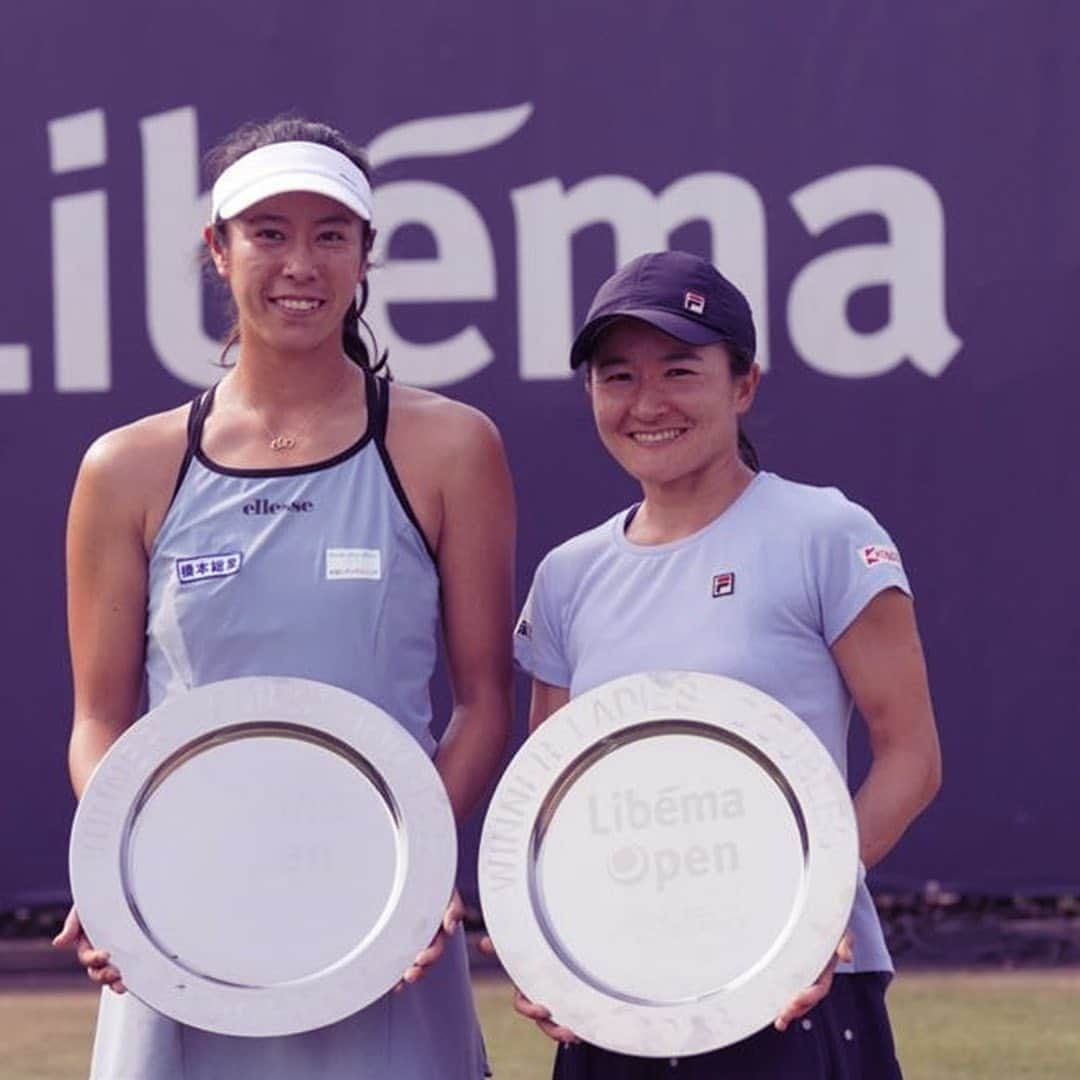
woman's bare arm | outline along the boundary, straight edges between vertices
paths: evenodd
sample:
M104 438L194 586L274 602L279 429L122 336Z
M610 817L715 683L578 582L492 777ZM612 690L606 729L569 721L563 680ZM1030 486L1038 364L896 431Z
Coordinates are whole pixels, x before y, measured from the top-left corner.
M437 552L442 588L442 617L454 703L450 722L442 738L436 760L459 821L474 807L496 770L508 737L512 703L512 604L515 516L512 486L502 444L494 427L486 418L472 412L458 418L462 428L444 487L444 514Z
M941 782L941 755L924 660L911 599L897 589L889 589L875 597L833 645L833 655L868 729L873 763L854 800L860 840L860 857L868 869L884 857L937 792Z
M530 733L534 731L550 716L569 701L569 688L549 684L541 680L534 678L532 683L529 718L529 729Z
M133 489L123 433L117 431L98 440L87 453L78 474L69 511L67 538L68 623L74 686L74 716L68 761L76 794L80 795L95 765L115 739L136 718L142 686L147 590L142 508L138 494Z
M74 684L73 726L69 747L69 767L74 790L79 797L96 765L111 745L137 716L142 691L147 589L147 552L165 509L183 450L181 421L177 413L153 417L99 438L86 454L76 480L69 511L67 537L68 629ZM54 944L75 947L80 961L94 982L123 992L121 976L104 951L95 949L82 932L77 914L73 908Z

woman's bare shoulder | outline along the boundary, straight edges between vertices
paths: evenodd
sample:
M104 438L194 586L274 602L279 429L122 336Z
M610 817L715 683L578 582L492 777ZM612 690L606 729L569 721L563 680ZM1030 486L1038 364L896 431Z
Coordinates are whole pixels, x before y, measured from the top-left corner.
M501 442L495 423L484 413L475 407L428 390L392 383L388 429L388 434L398 434L414 445L419 444L444 451L449 451L493 445Z
M173 481L185 454L187 443L187 423L190 406L185 405L144 417L109 431L96 438L85 453L80 471L80 480L130 494L153 492L159 490L162 483Z

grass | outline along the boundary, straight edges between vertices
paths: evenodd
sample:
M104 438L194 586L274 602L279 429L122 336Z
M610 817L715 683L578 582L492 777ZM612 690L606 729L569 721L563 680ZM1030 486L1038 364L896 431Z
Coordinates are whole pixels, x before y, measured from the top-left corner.
M1062 1080L1080 1076L1080 972L1070 969L1041 972L920 973L901 975L889 995L890 1012L905 1073L909 1080Z
M890 1009L907 1080L1070 1080L1080 1076L1080 971L1057 971L913 973L901 974L890 993ZM30 983L10 981L0 989L0 1077L4 1080L72 1080L86 1077L97 995L68 980L38 979ZM546 1039L512 1012L510 986L498 976L480 975L475 981L476 997L497 1080L548 1080L552 1048Z
M3 1080L55 1080L87 1077L89 1069L89 1053L93 1032L96 993L67 982L64 989L33 988L22 991L15 982L0 989L0 1074Z

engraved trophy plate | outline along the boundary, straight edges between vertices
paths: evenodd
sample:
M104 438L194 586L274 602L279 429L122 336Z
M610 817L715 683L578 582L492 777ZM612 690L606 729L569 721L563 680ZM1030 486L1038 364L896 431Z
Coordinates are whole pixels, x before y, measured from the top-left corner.
M428 756L408 733L376 705L336 687L296 678L260 677L218 681L173 698L148 713L120 737L96 768L77 809L71 835L70 872L75 903L90 941L110 952L129 990L154 1009L189 1025L220 1033L253 1036L292 1034L330 1024L361 1009L389 990L435 934L452 889L456 863L456 829L444 786Z
M617 679L574 698L533 733L507 767L488 808L479 849L479 885L488 930L507 972L528 997L549 1007L555 1020L596 1045L638 1056L687 1056L730 1045L769 1025L797 992L812 984L832 955L850 917L858 873L857 831L849 792L830 755L809 728L775 699L734 679L689 672L652 672Z

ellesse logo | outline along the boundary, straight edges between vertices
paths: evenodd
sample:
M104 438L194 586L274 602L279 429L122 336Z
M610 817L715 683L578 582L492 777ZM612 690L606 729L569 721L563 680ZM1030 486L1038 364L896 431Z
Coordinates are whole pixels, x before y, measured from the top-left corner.
M314 509L315 504L309 500L280 502L261 498L257 498L242 507L242 511L245 516L254 515L259 516L276 515L280 513L308 513Z

